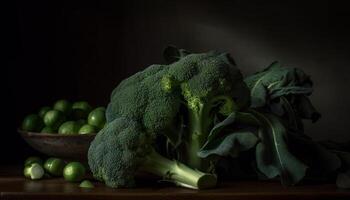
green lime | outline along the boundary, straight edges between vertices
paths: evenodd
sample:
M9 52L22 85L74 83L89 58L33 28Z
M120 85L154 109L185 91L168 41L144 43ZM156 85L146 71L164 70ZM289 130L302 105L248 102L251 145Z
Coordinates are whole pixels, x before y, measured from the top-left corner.
M106 122L105 111L105 109L97 108L96 108L89 114L88 119L88 124L92 125L100 129L102 129L104 126Z
M49 158L49 159L45 161L44 165L44 169L50 174L56 176L62 176L64 167L65 167L65 163L62 159L56 158Z
M51 127L55 129L59 127L65 120L65 116L64 115L61 111L55 110L51 110L47 112L44 117L44 121L45 125Z
M97 132L95 127L91 125L87 124L84 125L80 128L78 132L80 133L78 134L86 134L95 133Z
M44 175L44 170L42 166L37 163L33 163L33 164L25 166L24 170L23 172L25 177L33 180L41 179Z
M87 180L85 180L80 183L79 187L86 188L94 188L93 182L92 184L91 181Z
M73 115L74 119L78 120L81 119L86 119L89 113L91 112L92 108L88 102L84 101L79 101L81 102L75 102L72 106L73 111Z
M22 130L27 131L39 131L41 130L43 126L43 122L41 118L36 114L32 114L27 116L26 116L22 123Z
M47 106L43 107L39 110L38 114L39 116L39 117L43 118L48 111L52 109L51 108Z
M41 158L34 156L30 157L29 157L25 160L24 164L25 166L32 165L34 163L36 163L40 165L43 165L43 160Z
M84 178L85 174L85 168L81 163L77 162L69 162L65 167L63 173L64 179L71 182L78 182L82 180Z
M57 129L56 131L55 129L51 127L45 126L41 131L41 133L57 133Z
M55 110L59 110L60 111L66 115L69 115L70 114L72 109L72 105L69 101L65 100L59 100L57 101L56 101L53 107Z
M60 134L67 134L65 135L73 134L77 134L81 126L81 125L74 121L69 121L65 122L59 127L58 132Z

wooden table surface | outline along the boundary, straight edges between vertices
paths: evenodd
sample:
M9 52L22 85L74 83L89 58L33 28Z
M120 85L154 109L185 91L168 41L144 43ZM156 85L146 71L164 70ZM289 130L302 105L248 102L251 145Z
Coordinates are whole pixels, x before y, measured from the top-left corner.
M345 190L337 189L335 185L331 184L310 184L301 186L285 187L281 186L278 182L239 181L220 184L218 188L200 191L161 185L142 186L134 189L114 189L108 188L100 183L95 183L95 188L91 189L87 189L79 188L78 183L68 183L61 178L47 179L34 181L28 180L22 177L20 168L10 167L0 167L0 199L28 199L45 200L58 199L62 200L75 199L82 199L86 200L91 199L111 199L124 200L141 199L145 200L150 199L154 200L161 199L179 199L183 200L192 199L211 200L240 199L238 200L257 199L262 200L266 199L270 200L277 199L281 200L288 199L329 199L333 200L340 199L345 199L350 200L350 190Z

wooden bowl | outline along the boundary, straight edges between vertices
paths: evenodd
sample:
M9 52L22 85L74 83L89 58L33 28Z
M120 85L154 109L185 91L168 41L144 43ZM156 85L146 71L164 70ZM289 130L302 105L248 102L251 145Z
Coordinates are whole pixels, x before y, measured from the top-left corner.
M49 156L62 158L70 160L85 161L87 160L87 153L91 142L95 138L96 134L90 134L68 135L53 134L41 133L29 132L18 130L24 140L34 149Z

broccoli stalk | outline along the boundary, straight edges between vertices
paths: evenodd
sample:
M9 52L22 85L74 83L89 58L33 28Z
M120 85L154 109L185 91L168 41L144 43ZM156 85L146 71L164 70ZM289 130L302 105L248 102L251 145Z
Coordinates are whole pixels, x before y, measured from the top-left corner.
M211 174L204 173L197 170L194 170L183 164L175 160L170 160L164 157L153 150L153 151L148 154L145 162L141 166L140 170L154 174L160 176L164 178L164 180L172 182L179 186L195 189L202 189L214 187L216 184L217 180L215 175Z
M181 85L183 97L187 101L183 103L188 107L188 123L189 129L186 142L187 140L186 152L187 158L186 163L193 168L201 170L206 171L210 170L210 162L206 159L200 158L197 154L202 147L205 143L209 135L210 131L213 126L214 122L214 117L215 111L225 116L226 116L238 109L237 105L235 103L231 97L223 95L217 96L210 98L201 98L197 96L193 96L188 89L187 84Z

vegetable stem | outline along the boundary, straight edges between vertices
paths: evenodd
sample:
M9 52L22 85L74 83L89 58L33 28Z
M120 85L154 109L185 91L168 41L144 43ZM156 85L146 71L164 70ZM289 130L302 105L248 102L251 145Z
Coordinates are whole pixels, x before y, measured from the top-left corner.
M179 162L174 160L170 160L157 153L156 151L152 151L148 156L146 161L141 168L141 170L160 176L163 176L164 180L172 182L179 186L181 186L193 189L204 189L213 187L216 185L217 179L215 175L211 174L204 173L197 170L192 169L189 167Z

